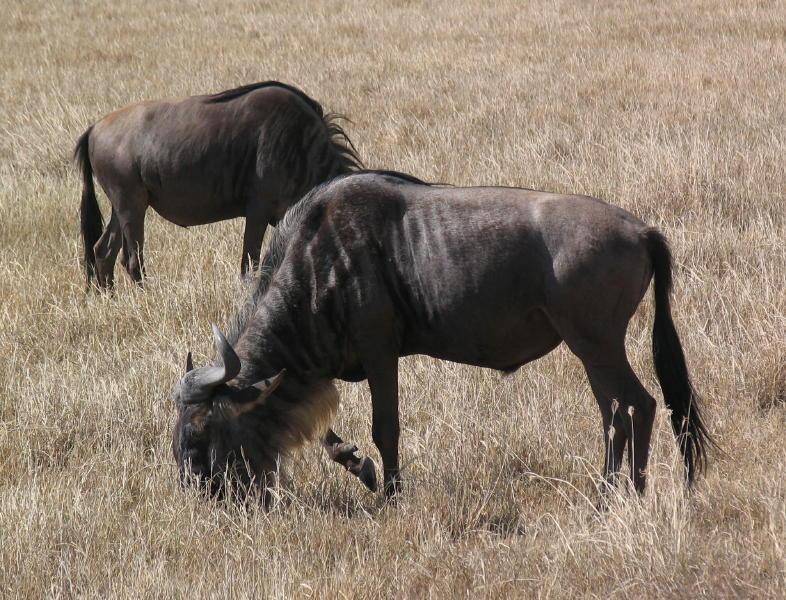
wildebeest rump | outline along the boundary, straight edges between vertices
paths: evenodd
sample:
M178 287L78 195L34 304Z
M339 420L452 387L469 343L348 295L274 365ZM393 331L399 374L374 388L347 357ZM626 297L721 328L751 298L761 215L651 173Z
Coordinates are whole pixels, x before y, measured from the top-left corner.
M115 261L122 246L124 268L136 282L143 277L144 217L149 206L170 222L186 227L245 216L241 269L244 274L257 263L266 226L277 222L289 207L317 184L359 168L359 161L353 146L333 115L325 115L320 104L296 88L270 80L215 94L169 101L143 102L113 112L91 127L80 137L74 153L82 173L81 227L88 284L94 279L99 287L111 287ZM113 205L111 216L102 234L102 220L94 191L93 172Z
M615 481L627 446L636 490L643 491L656 405L629 365L624 344L627 325L653 278L655 301L653 348L656 371L683 456L689 482L704 463L709 439L670 312L671 258L665 237L624 210L590 197L561 195L513 188L435 188L389 174L366 173L345 176L318 187L292 208L275 232L255 291L235 317L226 340L216 329L217 365L189 371L175 389L178 413L172 444L181 472L209 478L242 461L241 478L263 481L280 456L325 426L339 402L332 380L368 380L372 396L372 437L382 456L386 494L395 494L399 485L398 359L414 353L509 372L550 352L563 341L582 362L600 409L606 446L604 473L609 482ZM277 387L256 383L284 370L275 380Z

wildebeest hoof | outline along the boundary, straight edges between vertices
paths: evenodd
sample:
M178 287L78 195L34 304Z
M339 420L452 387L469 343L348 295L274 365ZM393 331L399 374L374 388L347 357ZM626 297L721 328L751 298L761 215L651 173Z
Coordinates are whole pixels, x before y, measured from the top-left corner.
M365 486L372 492L377 492L377 485L376 470L374 462L369 457L365 457L362 462L356 475Z
M402 491L402 484L400 476L398 474L391 476L386 473L384 488L385 498L387 502L395 504Z
M333 445L328 451L334 461L341 463L348 463L357 462L359 459L353 455L358 449L356 445L344 442L340 442Z

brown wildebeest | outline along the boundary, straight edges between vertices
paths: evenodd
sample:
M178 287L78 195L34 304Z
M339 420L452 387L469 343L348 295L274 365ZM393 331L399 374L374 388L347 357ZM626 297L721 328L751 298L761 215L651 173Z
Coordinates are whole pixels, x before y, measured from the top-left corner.
M291 205L317 184L359 168L359 160L350 139L336 122L336 115L325 115L320 104L296 88L274 81L257 83L211 95L191 97L174 101L144 102L120 109L93 125L79 138L74 154L82 173L81 227L88 284L95 278L98 287L112 287L115 260L122 246L122 262L133 281L141 282L143 276L144 219L148 206L173 223L185 227L245 216L241 270L243 274L256 265L267 224L275 224ZM111 216L102 234L102 219L95 195L93 172L113 205Z
M433 187L390 173L367 172L339 178L316 188L288 212L272 239L255 292L234 318L228 340L214 327L218 358L214 366L188 370L174 391L178 410L172 447L182 475L191 473L211 483L230 466L242 481L264 481L279 457L325 426L339 402L332 380L368 380L372 397L372 436L383 460L385 493L392 496L399 488L398 360L401 356L417 354L509 372L554 350L563 340L583 364L600 409L607 451L604 470L608 483L615 482L626 446L631 460L631 474L636 490L643 492L656 404L628 363L624 342L628 323L654 278L655 308L653 350L656 372L684 460L688 482L705 463L708 437L669 308L672 273L670 250L663 235L622 209L593 198L500 187L457 188Z

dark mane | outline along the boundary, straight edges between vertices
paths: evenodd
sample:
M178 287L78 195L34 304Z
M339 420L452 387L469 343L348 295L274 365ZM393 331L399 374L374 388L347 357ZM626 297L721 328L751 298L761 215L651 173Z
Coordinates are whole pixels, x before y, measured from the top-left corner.
M359 168L356 170L341 174L324 184L331 183L353 176L366 175L370 174L383 176L400 180L404 182L419 185L430 186L441 186L450 184L435 183L424 181L410 174L405 173L393 170L375 169L369 169ZM303 201L302 199L298 204L293 205L293 208Z
M288 210L271 235L269 246L254 278L247 287L247 294L241 305L235 312L227 329L227 338L231 344L236 344L249 320L254 314L259 303L269 287L274 275L284 258L288 242L292 239L292 232L300 223L306 212L317 196L316 192L328 184L324 183L315 187Z
M277 87L284 89L296 95L306 103L324 122L333 152L338 161L340 174L350 173L362 169L362 164L356 148L338 121L342 120L349 121L345 116L335 113L325 114L322 106L315 100L296 87L272 80L249 84L217 93L206 97L205 102L209 104L214 104L227 102L262 88Z
M338 122L340 120L350 122L348 118L343 115L336 113L330 113L323 117L323 118L332 147L342 166L341 174L348 174L362 170L363 166L358 154L355 146L346 133L343 128Z
M410 174L405 173L393 170L362 169L353 174L375 174L400 179L409 183L428 186L439 185L443 185L424 181Z
M295 94L310 106L320 117L324 117L324 112L322 106L316 101L310 97L301 90L293 86L273 80L267 81L254 83L227 90L208 96L205 102L211 104L227 102L261 88L272 87L279 87L287 90Z
M432 185L408 174L390 170L359 170L354 172L343 174L327 182L316 186L288 210L271 235L269 247L252 282L248 285L246 297L233 316L227 330L227 338L232 345L236 344L248 322L255 312L260 301L268 289L276 271L284 259L288 243L293 237L294 230L298 227L309 208L319 196L321 190L331 184L349 177L366 174L375 174L395 178L408 183L431 186Z

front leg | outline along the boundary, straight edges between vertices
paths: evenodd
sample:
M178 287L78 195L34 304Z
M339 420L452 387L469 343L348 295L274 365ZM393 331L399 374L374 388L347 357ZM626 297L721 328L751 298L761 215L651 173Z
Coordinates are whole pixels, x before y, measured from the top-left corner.
M255 270L259 264L261 249L265 232L270 218L269 212L262 202L258 201L247 206L243 240L243 244L241 266L241 276L245 277Z
M399 437L400 433L398 407L398 357L394 355L364 364L372 396L372 438L381 455L383 464L384 490L386 498L392 498L401 491L401 483L399 469Z
M376 492L377 488L376 469L374 463L369 457L359 458L354 454L357 450L357 446L343 441L343 440L329 428L322 441L323 446L329 457L335 462L341 465L358 478L371 492Z

